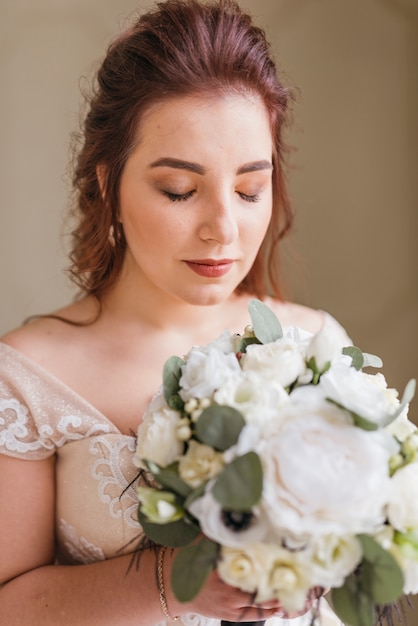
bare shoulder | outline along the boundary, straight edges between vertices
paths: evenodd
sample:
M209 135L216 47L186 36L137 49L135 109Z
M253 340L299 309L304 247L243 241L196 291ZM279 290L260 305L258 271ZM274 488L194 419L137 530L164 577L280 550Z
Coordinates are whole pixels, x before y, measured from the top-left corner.
M314 333L318 332L323 326L325 322L325 316L324 312L297 303L277 300L271 298L265 299L265 303L275 312L282 326L297 326L302 328L307 331Z
M54 354L61 352L64 346L68 346L73 341L79 327L72 324L86 321L91 313L91 306L81 301L46 315L39 316L8 332L2 337L0 341L12 347L41 364ZM71 323L64 323L58 318L66 319Z

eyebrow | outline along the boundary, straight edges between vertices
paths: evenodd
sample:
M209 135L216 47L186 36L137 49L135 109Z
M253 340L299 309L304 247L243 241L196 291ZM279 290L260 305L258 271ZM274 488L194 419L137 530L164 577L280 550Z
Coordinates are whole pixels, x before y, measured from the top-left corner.
M170 167L176 169L183 169L202 175L206 173L206 168L197 163L191 162L169 157L164 157L151 163L149 167L151 168L162 167ZM267 160L260 160L245 164L239 167L237 171L237 175L267 169L272 170L273 166L271 162Z

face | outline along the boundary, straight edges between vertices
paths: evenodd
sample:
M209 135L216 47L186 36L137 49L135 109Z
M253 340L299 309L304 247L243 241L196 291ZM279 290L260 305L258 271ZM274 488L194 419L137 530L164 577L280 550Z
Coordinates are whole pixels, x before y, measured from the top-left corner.
M152 109L143 119L137 145L127 161L120 184L120 216L127 243L127 251L121 280L129 280L131 287L146 297L152 293L198 305L218 304L228 298L250 270L266 232L272 213L272 140L267 113L262 102L254 96L233 95L211 99L188 97L171 100Z

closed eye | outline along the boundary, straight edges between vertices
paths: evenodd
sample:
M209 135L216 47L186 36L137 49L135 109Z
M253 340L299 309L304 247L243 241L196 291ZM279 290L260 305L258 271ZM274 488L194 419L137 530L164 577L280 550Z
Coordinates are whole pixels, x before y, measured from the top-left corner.
M192 197L195 192L195 190L191 190L187 192L180 194L167 191L163 191L164 195L166 195L169 200L173 202L178 202L185 201Z
M249 202L257 202L261 199L260 198L259 194L250 195L242 192L238 192L239 195L244 201Z

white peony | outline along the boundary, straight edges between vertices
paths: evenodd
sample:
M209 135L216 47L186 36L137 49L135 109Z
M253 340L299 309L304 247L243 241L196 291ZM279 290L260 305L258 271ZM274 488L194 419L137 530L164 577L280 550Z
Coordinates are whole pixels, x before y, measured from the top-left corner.
M279 410L282 405L289 401L289 396L282 386L274 381L267 381L257 372L249 370L244 370L229 377L221 387L214 393L214 399L218 404L231 406L240 412L248 423L261 423L273 418L277 419Z
M179 394L185 403L191 398L197 398L199 399L212 397L214 391L218 388L233 374L240 370L240 365L234 353L226 354L216 346L206 348L195 347L188 354L186 363L182 367L182 374L179 382L181 387Z
M397 470L391 480L391 487L389 500L387 510L388 520L396 530L403 532L412 529L418 528L418 463L411 463Z
M279 432L270 437L260 454L264 471L263 503L272 524L279 533L284 529L292 536L337 534L342 535L371 531L384 520L384 508L390 486L388 464L390 456L397 450L397 445L389 435L383 431L368 432L341 421L338 408L326 402L322 405L312 406L308 404L286 405L282 411L293 417L284 421Z
M396 390L387 388L384 376L380 373L372 375L357 370L353 367L347 365L345 361L339 360L322 376L319 384L327 397L333 401L359 416L377 425L384 425L386 420L390 415L394 415L400 405Z
M180 458L178 470L180 478L189 485L194 488L198 487L203 483L218 475L224 466L223 457L221 453L217 452L210 446L191 440L188 445L187 453Z
M137 443L136 450L133 461L137 467L144 467L142 459L149 460L165 467L180 457L184 448L184 443L177 437L177 431L180 423L180 415L175 411L169 408L162 393L158 393L148 406L137 432Z
M294 383L298 378L306 373L306 365L303 354L297 343L291 339L285 337L274 342L262 345L254 344L248 346L245 355L242 357L241 364L244 371L249 370L257 372L265 381L273 381L284 387L286 387Z

